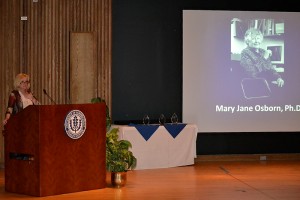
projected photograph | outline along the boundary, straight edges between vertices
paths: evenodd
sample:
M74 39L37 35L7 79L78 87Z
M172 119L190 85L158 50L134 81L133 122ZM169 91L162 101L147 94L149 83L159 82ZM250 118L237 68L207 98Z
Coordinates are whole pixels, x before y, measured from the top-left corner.
M233 73L233 77L237 78L237 82L240 83L243 97L247 99L260 98L268 98L281 95L278 88L283 88L285 79L284 72L284 21L282 20L266 18L260 19L255 18L253 19L247 19L233 18L231 21L231 54L232 66L230 69Z

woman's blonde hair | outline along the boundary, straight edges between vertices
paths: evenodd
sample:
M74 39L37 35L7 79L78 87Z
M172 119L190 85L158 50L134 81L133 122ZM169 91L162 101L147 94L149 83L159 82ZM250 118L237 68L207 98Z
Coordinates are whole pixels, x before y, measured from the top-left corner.
M26 78L28 82L30 81L30 79L29 75L28 75L24 73L21 73L17 74L14 81L14 85L15 89L17 89L21 83L22 81L22 79ZM27 83L29 84L31 83ZM30 88L30 85L29 86Z

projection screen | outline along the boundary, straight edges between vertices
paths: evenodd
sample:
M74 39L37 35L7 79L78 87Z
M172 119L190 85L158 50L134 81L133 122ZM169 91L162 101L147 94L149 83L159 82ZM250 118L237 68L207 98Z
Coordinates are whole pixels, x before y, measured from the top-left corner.
M296 12L250 11L193 10L183 10L183 122L197 124L200 132L296 132L300 131L300 27L300 13ZM245 38L245 32L250 29L257 29L263 34L263 39L260 45L261 52L269 52L269 56L264 58L272 63L266 68L259 65L266 61L256 59L256 53L251 53L243 63L253 63L250 67L241 66L241 62L247 57L241 52L248 47ZM254 37L250 40L254 43L258 40ZM279 83L278 76L283 82ZM251 71L257 70L259 73Z

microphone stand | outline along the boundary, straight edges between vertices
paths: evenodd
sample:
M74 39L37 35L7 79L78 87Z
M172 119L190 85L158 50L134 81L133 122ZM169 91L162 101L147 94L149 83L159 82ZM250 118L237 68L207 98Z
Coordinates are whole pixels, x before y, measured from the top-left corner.
M44 88L43 90L44 94L48 97L53 104L57 104L56 103L48 94Z

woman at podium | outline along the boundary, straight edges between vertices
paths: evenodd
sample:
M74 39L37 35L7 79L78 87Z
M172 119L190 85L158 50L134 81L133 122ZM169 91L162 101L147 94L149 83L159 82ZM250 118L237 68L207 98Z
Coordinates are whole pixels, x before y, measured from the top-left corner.
M5 125L11 116L19 112L25 108L30 105L38 105L39 101L35 98L30 89L30 78L28 74L21 73L17 75L16 76L14 82L14 90L10 93L8 101L8 104L5 115L5 119L3 121L3 125Z

